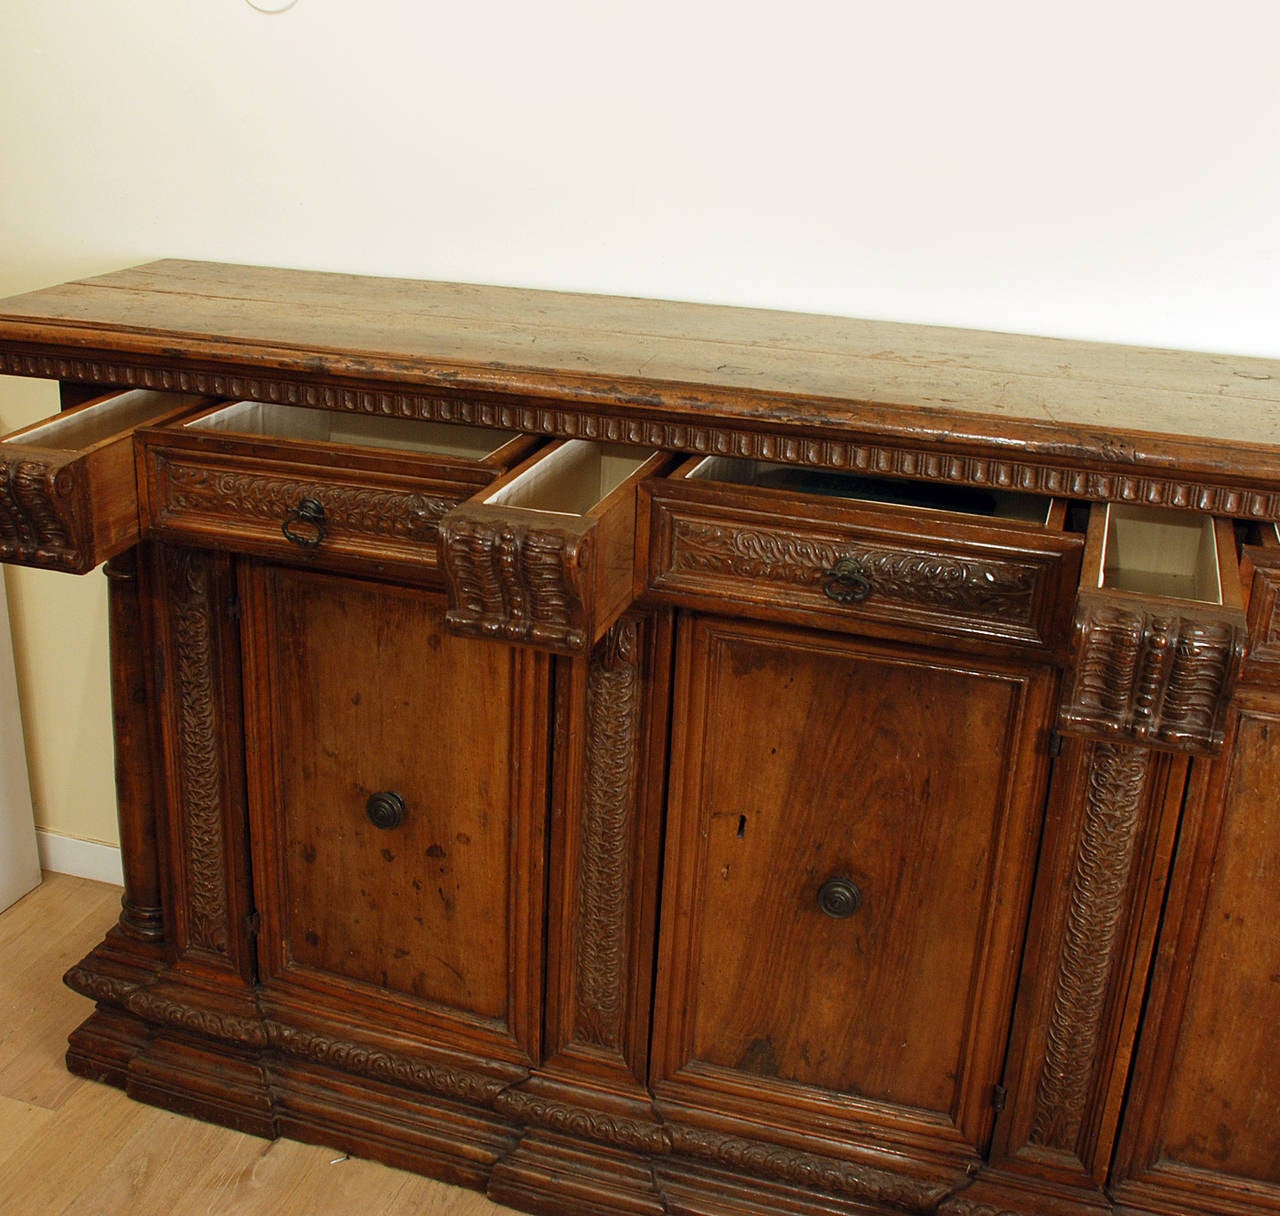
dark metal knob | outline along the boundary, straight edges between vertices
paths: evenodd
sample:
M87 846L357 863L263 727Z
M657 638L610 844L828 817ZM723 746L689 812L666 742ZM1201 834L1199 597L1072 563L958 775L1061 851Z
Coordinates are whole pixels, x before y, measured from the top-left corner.
M303 549L314 549L321 543L325 534L325 509L320 501L311 497L304 497L299 501L298 505L288 511L282 524L282 532L289 541Z
M823 585L823 592L829 598L838 603L856 603L867 599L874 589L866 574L864 567L853 557L845 556L838 559L834 567L823 572L823 577L827 580Z
M402 796L393 791L381 791L371 795L366 802L366 812L371 824L380 829L389 829L397 827L402 823L406 812L406 804Z
M861 904L861 892L854 882L845 877L835 876L826 880L819 889L817 897L818 905L822 912L834 919L848 918L858 911Z

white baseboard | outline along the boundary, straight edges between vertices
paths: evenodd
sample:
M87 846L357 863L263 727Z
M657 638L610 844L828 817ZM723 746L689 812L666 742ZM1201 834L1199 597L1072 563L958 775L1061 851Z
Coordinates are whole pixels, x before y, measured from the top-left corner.
M124 885L120 848L37 829L37 845L42 869L115 885Z

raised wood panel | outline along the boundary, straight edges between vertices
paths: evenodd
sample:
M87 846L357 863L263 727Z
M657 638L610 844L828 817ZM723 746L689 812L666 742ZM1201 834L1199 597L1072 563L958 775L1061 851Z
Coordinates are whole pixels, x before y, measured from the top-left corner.
M1121 1199L1136 1209L1162 1212L1280 1212L1280 1066L1274 1046L1280 1008L1280 823L1273 811L1280 782L1280 701L1273 695L1249 694L1231 720L1227 749L1216 763L1196 762L1200 769L1175 867L1148 1018L1141 1041L1129 1108L1128 1131L1120 1147L1116 1182Z
M547 661L527 652L454 638L443 630L444 598L430 593L276 566L254 566L245 575L255 866L262 923L259 941L262 977L269 990L285 987L300 1007L391 1000L390 1019L403 1028L449 1026L461 1042L472 1032L506 1055L536 1056L541 997L542 881L546 813L545 742L548 717ZM370 797L391 791L404 801L403 819L397 826L376 827L366 810Z
M753 1091L775 1102L784 1122L804 1108L832 1132L859 1120L979 1153L990 1130L991 1088L998 1080L1027 895L1026 867L1037 840L1045 717L1053 681L1046 671L972 662L763 626L696 617L685 622L681 637L655 1056L657 1093L685 1104L727 1109ZM848 919L836 920L818 908L819 888L833 875L853 880L862 902Z

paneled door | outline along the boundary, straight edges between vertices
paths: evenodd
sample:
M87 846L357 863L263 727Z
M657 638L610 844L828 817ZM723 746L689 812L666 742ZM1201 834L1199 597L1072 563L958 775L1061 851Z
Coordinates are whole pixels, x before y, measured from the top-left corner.
M686 1140L695 1153L715 1134L813 1146L816 1126L828 1154L866 1157L869 1143L889 1157L919 1160L921 1172L961 1172L983 1153L992 1127L1040 827L1055 676L1050 668L706 616L685 616L680 627L655 1050L655 1088L665 1115L703 1129Z
M268 1015L292 1025L343 1025L342 1036L399 1035L398 1050L449 1050L523 1067L536 1058L540 1035L550 659L529 650L456 638L444 630L445 599L436 592L282 566L248 563L242 567L250 819L259 926L259 969Z

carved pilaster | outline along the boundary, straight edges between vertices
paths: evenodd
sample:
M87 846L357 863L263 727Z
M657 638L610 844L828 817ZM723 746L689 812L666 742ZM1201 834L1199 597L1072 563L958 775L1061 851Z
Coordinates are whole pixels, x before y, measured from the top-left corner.
M174 646L171 658L174 702L177 710L177 753L183 864L187 897L187 945L225 954L229 944L226 890L223 774L216 722L216 658L213 639L215 607L211 599L212 580L208 555L196 550L171 550L167 551L168 587Z
M1242 614L1226 612L1202 615L1116 597L1081 595L1060 718L1062 729L1102 739L1133 742L1191 752L1213 751L1221 747L1226 714L1244 651L1246 633Z
M451 512L440 522L443 561L447 577L449 604L446 621L452 631L461 635L532 644L560 652L583 652L590 646L593 596L591 561L593 521L576 517L531 513L527 520L501 508L467 504Z
M614 1049L621 1047L633 861L632 833L641 713L639 657L641 626L638 618L624 617L608 633L591 661L587 693L587 733L582 834L582 863L578 872L578 903L575 1035L579 1040Z
M1111 744L1094 744L1087 778L1084 825L1071 881L1067 918L1061 941L1043 1063L1036 1094L1034 1115L1029 1140L1034 1145L1075 1153L1095 1068L1101 1027L1145 794L1151 755L1146 749Z

